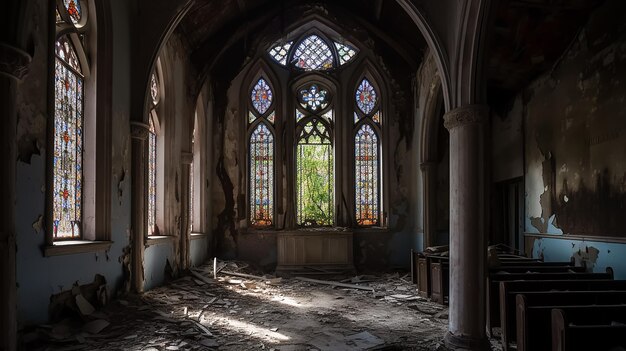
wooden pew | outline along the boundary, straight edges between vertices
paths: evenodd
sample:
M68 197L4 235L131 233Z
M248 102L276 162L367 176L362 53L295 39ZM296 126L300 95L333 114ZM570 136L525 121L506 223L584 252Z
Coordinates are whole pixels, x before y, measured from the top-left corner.
M574 305L565 305L553 302L549 304L544 304L545 296L535 298L536 301L530 301L529 295L516 294L517 346L517 351L541 351L550 350L551 346L551 311L556 308L564 310L567 313L578 308L588 308L589 305L582 303L576 306L574 301L564 301ZM622 304L626 299L626 295L611 295L605 294L600 298L593 300L611 308L626 308L626 304Z
M500 326L499 291L499 285L500 281L531 280L604 280L613 279L613 272L611 268L607 267L607 273L572 273L554 272L546 273L496 273L490 274L487 278L486 300L487 302L487 324L490 334L493 327Z
M552 351L576 351L591 350L604 351L614 349L619 347L626 348L626 307L622 306L587 306L576 309L569 309L567 312L562 309L552 309L551 313L552 329Z
M432 300L441 304L445 304L445 299L449 294L449 257L445 256L430 256L430 280L431 298Z
M509 342L514 340L516 332L516 318L515 313L516 303L515 299L517 294L523 294L527 292L546 291L588 291L593 290L616 291L626 291L626 280L565 280L535 281L521 280L519 281L501 281L499 292L499 303L501 334L503 349L506 350Z
M586 267L579 266L579 267L567 266L558 265L560 266L539 265L525 266L516 266L503 266L491 268L489 270L490 274L493 273L505 272L512 273L548 273L555 272L553 273L561 272L565 273L569 272L574 273L582 273L586 271Z

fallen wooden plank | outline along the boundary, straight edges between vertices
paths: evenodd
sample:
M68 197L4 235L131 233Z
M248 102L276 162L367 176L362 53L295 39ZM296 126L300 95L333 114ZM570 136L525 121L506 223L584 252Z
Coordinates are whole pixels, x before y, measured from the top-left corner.
M295 277L295 279L302 281L327 285L351 288L370 291L374 291L374 288L369 286L364 286L344 283L332 281L320 280L302 277Z
M197 271L195 269L191 269L190 271L193 276L202 281L208 284L213 284L214 282L214 281L205 276L201 274Z
M246 278L260 280L266 280L268 279L264 277L247 274L234 272L226 271L224 271L220 272L226 275L229 275Z

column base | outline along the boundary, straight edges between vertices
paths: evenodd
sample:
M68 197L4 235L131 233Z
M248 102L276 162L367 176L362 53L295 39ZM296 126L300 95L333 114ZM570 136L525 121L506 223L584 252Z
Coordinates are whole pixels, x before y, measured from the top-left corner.
M449 349L456 350L486 351L491 349L491 345L486 337L479 339L463 336L456 336L449 332L447 332L444 337L444 341L446 345Z

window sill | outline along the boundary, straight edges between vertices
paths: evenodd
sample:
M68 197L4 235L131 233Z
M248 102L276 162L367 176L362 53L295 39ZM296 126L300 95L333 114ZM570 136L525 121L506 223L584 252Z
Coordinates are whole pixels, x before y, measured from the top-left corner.
M145 242L146 247L156 245L160 245L170 243L172 242L177 238L173 236L166 236L161 235L161 236L148 236Z
M111 241L98 241L76 240L66 241L55 242L53 245L44 247L44 256L47 257L92 252L105 251L109 250L113 242Z
M204 233L191 233L190 235L190 239L193 240L197 240L204 239L208 237L208 235Z
M332 232L339 233L346 232L359 233L375 233L386 234L391 232L390 228L386 227L298 227L300 228L286 229L279 229L257 228L249 228L241 229L241 234L277 234L285 232L296 233L294 232L308 233L323 232L328 233Z

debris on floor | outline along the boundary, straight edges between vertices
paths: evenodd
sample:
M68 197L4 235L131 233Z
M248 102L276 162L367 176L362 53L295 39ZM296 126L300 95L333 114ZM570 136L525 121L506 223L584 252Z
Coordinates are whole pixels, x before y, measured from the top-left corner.
M68 318L52 325L41 326L24 333L23 338L28 350L128 350L135 351L188 350L306 350L444 350L443 337L447 329L447 308L418 296L415 287L404 274L360 275L352 277L323 275L323 279L304 278L280 278L255 272L244 262L215 262L193 269L186 276L139 295L128 295L98 309L80 298L74 299L78 309L75 318Z

